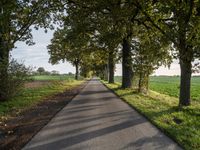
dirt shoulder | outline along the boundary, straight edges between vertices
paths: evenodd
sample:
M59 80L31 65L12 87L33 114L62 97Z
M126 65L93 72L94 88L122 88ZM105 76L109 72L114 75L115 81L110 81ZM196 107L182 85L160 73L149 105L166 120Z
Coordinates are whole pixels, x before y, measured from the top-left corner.
M42 87L46 85L50 85L51 83L51 81L31 81L33 82L29 82L25 83L25 88L37 88Z
M12 118L11 118L4 122L0 122L0 149L5 150L20 150L36 133L50 121L52 117L72 100L74 96L78 94L81 90L87 83L83 83L83 84L79 86L61 93L55 95L46 99L42 102L35 106L30 109L24 111L17 115L13 115Z

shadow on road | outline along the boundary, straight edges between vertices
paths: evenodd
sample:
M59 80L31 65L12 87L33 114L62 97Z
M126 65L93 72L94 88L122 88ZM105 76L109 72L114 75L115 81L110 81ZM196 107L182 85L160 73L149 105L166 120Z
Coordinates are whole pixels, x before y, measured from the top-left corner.
M104 86L97 80L93 79L80 94L51 121L31 142L30 145L27 145L26 149L33 150L40 150L73 149L77 150L80 149L97 149L97 145L99 150L134 149L167 149L172 145L172 146L176 145L149 123L144 117L140 115L117 97Z
M74 134L81 131L91 127L91 126L86 127L73 130L66 133L64 133L64 132L58 135L54 135L51 137L59 137L50 139L47 142L45 139L44 144L42 140L41 142L35 143L34 144L31 149L34 150L41 150L46 149L49 147L52 149L56 149L59 144L59 149L60 149L72 146L78 143L80 143L91 139L115 132L131 127L140 124L144 122L144 120L139 118L132 121L127 121L114 125L104 128L76 135L71 137L66 137L67 134ZM71 125L79 123L84 121L89 122L87 121L92 121L92 119L85 119L87 120L82 120L79 122L75 122L71 123ZM63 128L59 125L55 126L53 127L55 128ZM109 117L115 117L111 115L110 115ZM93 126L97 126L100 124L97 124ZM116 114L119 115L120 111ZM95 119L100 119L98 118L92 118ZM48 129L46 130L50 130L52 129ZM103 117L106 117L106 113L105 116Z

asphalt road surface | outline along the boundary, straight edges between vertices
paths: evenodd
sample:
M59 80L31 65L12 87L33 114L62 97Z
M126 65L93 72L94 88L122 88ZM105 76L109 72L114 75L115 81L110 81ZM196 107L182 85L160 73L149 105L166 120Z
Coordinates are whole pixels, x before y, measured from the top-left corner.
M47 124L41 131L33 137L33 139L22 149L27 150L177 150L181 149L178 145L165 135L161 132L146 119L141 115L139 114L114 94L105 87L101 82L96 79L92 79L86 86L79 95L78 95Z

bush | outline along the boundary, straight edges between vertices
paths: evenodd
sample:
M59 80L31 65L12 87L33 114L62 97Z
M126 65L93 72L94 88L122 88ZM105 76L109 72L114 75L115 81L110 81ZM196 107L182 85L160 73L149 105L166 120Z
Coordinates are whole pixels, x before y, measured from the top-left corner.
M7 67L5 66L0 64L1 70L3 70L6 72L2 72L3 75L0 75L1 76L0 81L0 101L7 100L13 97L17 94L23 89L24 85L24 83L28 80L30 80L30 75L31 69L29 66L28 68L22 63L18 63L16 60L12 59L9 63ZM2 69L3 68L4 68L6 67L6 69Z

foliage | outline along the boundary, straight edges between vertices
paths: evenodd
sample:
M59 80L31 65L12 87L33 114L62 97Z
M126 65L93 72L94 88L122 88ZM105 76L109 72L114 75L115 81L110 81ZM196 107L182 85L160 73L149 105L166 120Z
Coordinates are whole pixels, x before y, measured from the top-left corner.
M0 24L1 28L0 34L1 32L3 41L8 41L9 47L9 49L12 49L15 43L20 40L21 41L26 41L26 43L30 45L33 44L30 26L32 26L32 25L37 29L40 27L49 28L53 28L52 24L49 22L53 21L51 16L50 11L57 10L54 8L50 9L50 5L51 7L53 1L49 1L37 0L38 1L30 0L12 0L8 1L6 0L2 0L0 3L0 7L1 11L0 16L1 20ZM54 1L54 3L58 3L58 1Z
M89 47L94 53L96 49L101 49L104 54L108 55L111 51L115 57L118 50L120 44L122 44L122 40L127 38L131 39L133 32L132 33L134 23L132 20L137 14L136 7L128 3L124 3L122 7L120 3L113 0L105 1L85 1L87 0L79 1L75 1L73 0L68 2L65 9L68 15L63 17L62 19L64 23L64 28L71 30L77 37L85 35L86 38L89 34L89 41L87 47ZM108 69L111 68L113 69L114 65L112 64L108 65L111 66L107 69L105 64L101 64L101 66L94 66L90 69L95 69L97 73L106 76ZM71 40L71 42L75 44L75 46L78 45L76 40ZM116 58L112 58L113 60L108 62L115 62ZM85 66L82 70L86 70ZM108 61L107 59L106 63L107 65ZM94 61L99 62L96 60L92 60Z
M68 75L73 75L73 73L72 72L68 72Z
M145 96L141 94L139 94L131 89L120 89L120 84L106 84L110 89L114 90L115 93L121 97L128 103L132 106L137 110L143 114L154 124L171 137L179 143L184 148L188 150L199 150L200 148L200 127L199 129L200 123L196 120L200 119L199 113L200 113L199 109L200 107L200 101L193 102L191 106L180 109L177 107L178 103L178 99L165 95L154 92L150 92L150 96Z
M130 72L132 63L130 60L129 45L132 40L136 39L140 45L138 50L134 51L133 57L135 57L137 63L133 66L139 73L141 77L145 79L153 70L162 64L166 64L168 65L172 62L169 60L173 57L180 59L181 74L180 87L179 106L186 106L190 104L190 81L192 70L191 62L195 60L195 58L199 58L199 38L198 34L200 30L199 25L199 2L194 0L188 1L181 1L178 3L172 0L166 1L149 1L145 0L137 1L118 1L110 0L105 2L101 1L96 2L92 1L70 1L70 5L68 5L69 12L69 18L75 17L74 21L81 20L85 23L86 21L91 26L95 28L96 33L95 37L99 39L103 46L108 46L110 51L112 45L115 49L115 41L118 46L120 42L125 41L122 45L127 48L127 55L122 55L124 61L122 61L123 67L123 78L122 85L129 85L130 81L125 83L127 81L131 78ZM82 19L78 14L84 11L87 16L85 22ZM84 27L82 23L79 27ZM125 50L121 52L125 54ZM142 59L142 63L138 62ZM169 50L173 50L170 53ZM142 71L141 68L145 68ZM113 36L114 38L109 38ZM138 47L134 45L134 47Z
M59 71L53 70L51 71L51 75L59 75Z
M180 99L180 106L190 104L190 79L192 70L191 69L191 63L194 59L199 57L198 35L199 31L199 5L198 1L190 0L192 1L181 1L178 3L174 1L148 1L144 0L138 1L118 1L110 0L108 1L100 1L96 2L92 1L70 1L67 7L69 14L68 19L77 23L77 28L82 29L84 25L83 33L87 29L95 30L93 37L99 39L97 40L104 48L108 46L108 50L112 50L113 46L115 49L122 41L126 41L128 43L135 39L139 43L139 47L133 45L134 49L133 56L135 63L132 67L136 69L136 74L139 73L141 78L147 78L150 73L162 64L169 65L172 57L180 58L181 70ZM130 60L128 64L123 64L124 67L132 65ZM76 15L83 11L85 15ZM123 58L130 58L130 53ZM105 68L102 66L101 71ZM123 77L128 75L123 74ZM131 70L130 66L128 70Z
M50 57L49 61L53 64L59 63L59 61L67 61L69 62L76 67L76 73L75 78L78 79L79 71L79 67L80 65L83 61L84 57L87 57L87 54L86 49L88 44L88 40L89 36L84 34L79 35L70 28L64 27L66 28L60 29L58 29L54 34L54 36L52 40L51 39L51 44L49 45L48 46Z
M166 37L166 40L171 41L174 45L175 49L173 50L177 50L177 52L175 56L177 58L194 60L195 57L199 58L199 51L198 53L199 45L198 47L199 39L198 35L200 31L199 20L199 2L195 0L187 1L181 1L178 3L172 0L168 0L170 1L156 1L152 4L149 3L145 6L142 0L141 3L136 4L140 9L143 15L148 18L145 22L153 28L155 28L162 34ZM180 55L186 51L182 50L181 52L180 48L185 44L186 44L188 51L188 55L186 55L182 56ZM194 56L190 55L193 52ZM184 40L185 41L180 41L180 40Z
M155 31L151 30L149 30L145 33L141 32L146 30L142 29L144 28L138 28L139 32L137 39L133 39L131 43L132 45L132 49L133 57L132 55L133 61L133 70L135 74L135 80L138 76L138 86L139 92L147 93L148 89L149 79L149 75L153 73L154 70L159 68L159 66L164 65L170 65L172 61L172 57L170 55L170 50L169 43L163 40L163 35L162 35Z
M45 0L8 0L10 1L5 0L1 0L0 3L0 67L1 65L0 72L0 78L2 78L6 81L3 83L2 83L0 88L0 97L4 97L6 95L1 95L1 94L6 93L4 92L9 93L9 91L4 91L10 89L8 84L5 82L11 79L6 79L8 72L7 72L9 68L8 69L10 58L10 51L15 47L15 43L18 41L22 41L29 45L33 45L34 43L32 39L31 28L29 27L33 26L36 30L40 27L44 27L46 32L48 28L53 29L53 27L51 23L52 19L51 12L55 12L53 13L58 14L60 12L58 7L54 7L55 5L59 3L59 1L55 0L43 1ZM55 3L54 4L54 6L51 4Z
M18 63L16 60L12 59L9 64L7 72L7 76L2 78L0 78L0 85L1 91L0 89L0 94L2 97L0 98L1 102L2 100L6 100L11 98L15 96L23 89L24 85L25 82L30 79L30 76L31 68L27 68L23 63ZM0 67L4 67L5 66L0 66ZM4 89L2 88L3 86L4 88ZM5 84L7 85L4 85Z
M146 0L142 1L133 3L136 7L140 9L141 13L145 19L144 24L150 28L154 28L155 29L165 36L166 40L171 42L173 46L173 51L174 49L173 56L179 59L181 71L180 82L179 106L185 106L190 105L190 91L191 81L192 67L192 63L195 59L199 59L199 40L200 42L199 35L200 31L199 20L200 15L199 14L199 0L181 1L177 2L172 0L166 1L149 1L149 3Z
M39 67L37 70L37 72L41 75L45 73L45 69L43 67Z

